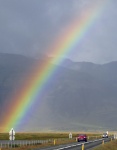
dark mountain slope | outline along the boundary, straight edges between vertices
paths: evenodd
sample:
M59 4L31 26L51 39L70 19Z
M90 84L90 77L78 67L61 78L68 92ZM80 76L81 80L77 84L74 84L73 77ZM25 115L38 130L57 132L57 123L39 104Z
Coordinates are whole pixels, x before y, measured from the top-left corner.
M85 130L108 129L116 129L116 125L117 123L116 118L117 108L116 110L117 104L117 72L116 70L117 66L117 62L112 62L107 64L101 65L90 63L85 62L75 63L71 61L67 61L63 66L56 66L57 68L53 75L47 84L44 88L43 95L38 103L34 103L30 110L29 114L25 121L21 123L19 130L36 131L41 129L46 130ZM30 80L26 77L37 60L38 59L34 59L19 55L5 54L0 54L0 115L2 116L6 107L9 103L9 98L12 93L19 90L19 89L23 84L25 80ZM38 62L39 66L35 66L37 67L41 66L42 63L49 60L43 59L39 59Z

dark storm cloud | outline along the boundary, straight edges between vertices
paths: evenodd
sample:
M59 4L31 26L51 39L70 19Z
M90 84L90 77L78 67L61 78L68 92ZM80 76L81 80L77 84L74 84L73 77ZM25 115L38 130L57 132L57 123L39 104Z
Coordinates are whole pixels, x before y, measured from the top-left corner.
M94 0L1 0L0 3L0 52L15 53L29 55L34 56L40 53L47 53L48 48L54 41L58 34L60 34L65 27L70 24L74 16L79 16L81 11L83 11L93 3L94 3ZM77 51L69 57L75 60L79 61L83 61L104 62L109 61L117 59L115 54L116 44L116 34L117 30L116 29L117 23L116 19L117 13L116 9L117 3L113 0L107 8L107 9L98 21L94 26L90 33L86 36L78 47ZM111 48L111 53L110 51ZM103 56L105 57L100 57Z

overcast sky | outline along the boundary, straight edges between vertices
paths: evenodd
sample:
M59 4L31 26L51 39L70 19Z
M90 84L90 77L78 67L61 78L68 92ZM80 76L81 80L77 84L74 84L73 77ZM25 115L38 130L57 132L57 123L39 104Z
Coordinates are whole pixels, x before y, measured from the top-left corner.
M80 13L86 10L87 7L92 7L92 3L96 3L97 0L0 0L0 52L21 54L33 56L37 56L41 53L44 54L48 54L48 48L52 45L59 34L61 34L64 29L70 24L72 19L76 16L80 16ZM70 54L70 56L65 56L77 61L88 61L96 63L105 63L117 60L117 4L117 0L106 0L110 2L107 4L97 20L95 21L81 41ZM100 0L98 1L104 1Z

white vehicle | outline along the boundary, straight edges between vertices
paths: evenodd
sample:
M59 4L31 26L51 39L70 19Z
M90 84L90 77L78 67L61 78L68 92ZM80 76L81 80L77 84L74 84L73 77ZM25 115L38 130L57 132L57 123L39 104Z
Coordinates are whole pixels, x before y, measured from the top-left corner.
M108 138L108 134L107 133L103 133L102 138Z

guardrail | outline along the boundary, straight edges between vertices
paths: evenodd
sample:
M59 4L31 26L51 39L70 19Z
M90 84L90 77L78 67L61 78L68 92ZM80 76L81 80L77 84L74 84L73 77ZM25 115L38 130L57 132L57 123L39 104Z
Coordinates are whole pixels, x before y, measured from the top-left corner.
M4 140L0 140L0 148L13 148L25 146L35 145L50 144L56 145L56 144L60 142L64 142L69 141L70 142L71 141L75 141L74 137L73 139L63 138L57 138L59 139L55 139L41 140L16 140L12 141Z
M38 145L42 144L51 143L54 141L52 140L22 140L8 141L3 140L3 142L1 139L0 144L0 148L12 148L24 146L33 145Z

